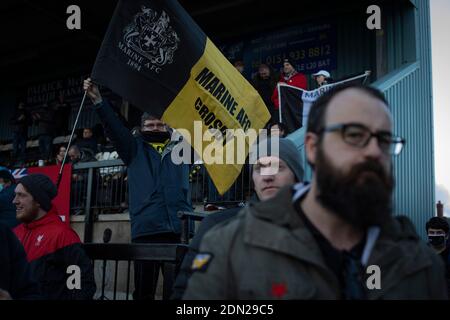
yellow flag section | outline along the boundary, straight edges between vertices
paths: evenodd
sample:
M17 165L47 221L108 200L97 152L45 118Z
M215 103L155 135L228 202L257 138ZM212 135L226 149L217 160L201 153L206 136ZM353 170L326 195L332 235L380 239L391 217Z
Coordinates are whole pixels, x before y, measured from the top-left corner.
M185 85L165 111L162 119L172 127L178 129L186 129L179 131L191 144L196 152L202 159L208 172L218 191L222 195L230 188L240 173L245 159L257 136L249 133L257 132L265 126L271 116L258 92L252 86L232 65L222 54L214 44L207 38L204 53L191 70L190 77ZM215 129L223 135L223 140L218 139L213 135L209 133L208 129ZM196 121L202 124L194 130Z

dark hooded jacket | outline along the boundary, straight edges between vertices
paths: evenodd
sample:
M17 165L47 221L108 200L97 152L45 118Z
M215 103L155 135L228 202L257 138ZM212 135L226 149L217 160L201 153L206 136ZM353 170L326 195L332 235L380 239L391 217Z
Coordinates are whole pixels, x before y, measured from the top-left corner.
M7 291L13 300L28 300L41 299L38 284L32 276L30 265L27 261L25 252L23 247L12 231L7 226L0 224L0 289Z

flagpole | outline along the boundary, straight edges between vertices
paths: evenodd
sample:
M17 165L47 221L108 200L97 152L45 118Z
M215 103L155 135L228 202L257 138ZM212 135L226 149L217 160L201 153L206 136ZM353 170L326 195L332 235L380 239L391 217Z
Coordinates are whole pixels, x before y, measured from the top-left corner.
M85 90L84 93L75 121L73 127L70 138L68 142L63 160L59 171L56 186L58 190L62 177L64 166L66 162L67 157L73 138L79 119L84 103L87 94L87 90Z
M280 83L278 83L277 86L278 95L279 111L279 122L282 123L282 119L281 104L281 100L280 87Z
M363 82L363 85L365 85L365 83L370 75L371 75L371 71L370 70L366 70L365 73L366 76Z

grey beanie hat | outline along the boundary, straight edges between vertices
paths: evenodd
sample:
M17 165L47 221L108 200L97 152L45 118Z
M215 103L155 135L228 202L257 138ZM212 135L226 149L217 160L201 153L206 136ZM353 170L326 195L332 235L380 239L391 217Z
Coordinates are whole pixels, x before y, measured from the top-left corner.
M304 171L301 162L300 153L293 142L290 139L274 137L270 137L266 139L259 142L258 147L258 158L265 156L275 156L279 158L285 162L293 173L295 177L297 182L302 182L303 180ZM276 150L272 150L272 139L279 139L279 151L277 155L275 151ZM262 144L266 144L267 151L265 150L261 150L260 147Z
M48 212L51 208L51 201L56 197L57 193L57 189L55 185L46 175L40 174L30 174L20 179L19 183L23 185L28 192L33 196L34 200L40 204L43 210Z

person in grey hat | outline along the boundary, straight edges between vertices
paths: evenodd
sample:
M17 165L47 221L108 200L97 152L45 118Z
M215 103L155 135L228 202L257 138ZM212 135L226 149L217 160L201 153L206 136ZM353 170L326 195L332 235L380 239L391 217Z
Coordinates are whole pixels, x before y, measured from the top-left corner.
M300 162L300 155L293 142L284 138L273 137L260 142L257 149L251 151L256 152L256 161L252 167L252 182L255 193L249 203L253 203L269 199L275 195L280 188L291 185L297 182L302 182L304 172ZM187 283L193 272L192 266L198 253L203 238L206 233L215 226L223 222L234 218L242 209L242 207L236 207L208 215L202 222L192 241L189 246L189 250L186 255L181 266L180 271L175 283L172 299L178 300L181 299L186 289Z
M266 140L261 141L258 146L258 155L256 163L252 166L252 178L254 185L254 190L259 200L267 200L276 194L280 188L299 182L303 182L303 169L300 163L300 154L292 141L284 138L273 137Z

